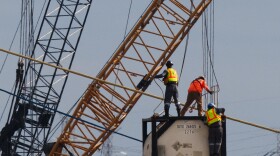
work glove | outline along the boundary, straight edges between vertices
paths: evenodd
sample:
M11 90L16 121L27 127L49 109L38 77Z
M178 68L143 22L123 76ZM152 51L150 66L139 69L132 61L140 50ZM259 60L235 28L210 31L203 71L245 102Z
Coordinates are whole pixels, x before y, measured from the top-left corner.
M208 92L212 95L214 92L215 91L210 91Z
M225 121L226 117L223 113L221 116L223 123Z

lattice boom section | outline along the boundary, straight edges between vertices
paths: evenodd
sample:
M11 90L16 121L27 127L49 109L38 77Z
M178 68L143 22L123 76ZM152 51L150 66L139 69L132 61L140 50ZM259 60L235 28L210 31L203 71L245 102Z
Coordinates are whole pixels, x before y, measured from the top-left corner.
M120 85L138 90L142 88L137 88L137 84L145 77L145 80L155 75L161 67L170 57L194 24L211 1L202 0L200 1L185 0L180 2L175 0L166 1L155 0L148 8L128 35L124 41L116 51L113 56L104 67L99 74L97 78L116 83ZM92 122L93 124L82 122L72 118L65 129L65 133L60 136L60 144L56 144L54 149L58 152L57 148L63 144L73 151L75 155L92 155L121 123L136 103L142 94L125 88L116 87L106 84L100 82L94 81L87 90L87 91L75 112L74 116L86 121ZM76 136L84 144L77 142L69 142L69 136Z
M47 66L43 64L32 62L25 62L28 67L25 75L23 88L20 93L22 98L41 104L39 105L34 104L31 106L25 106L28 110L28 114L24 117L25 127L15 133L11 141L13 144L12 150L23 155L29 155L29 153L42 153L42 149L47 139L49 132L55 113L45 108L56 110L60 101L61 96L67 80L68 72ZM33 52L32 52L31 57L51 64L70 69L72 64L81 35L91 4L91 0L58 0L54 1L48 1L48 4L46 8L46 13L43 19L38 35ZM23 105L27 105L28 101L22 100L19 102Z

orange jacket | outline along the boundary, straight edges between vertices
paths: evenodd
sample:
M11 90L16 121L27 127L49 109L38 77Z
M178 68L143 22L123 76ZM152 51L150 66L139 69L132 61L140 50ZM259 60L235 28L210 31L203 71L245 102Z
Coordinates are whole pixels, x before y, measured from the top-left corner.
M193 80L189 87L188 92L197 92L202 93L202 92L204 88L209 92L210 90L205 80L201 79L197 79Z

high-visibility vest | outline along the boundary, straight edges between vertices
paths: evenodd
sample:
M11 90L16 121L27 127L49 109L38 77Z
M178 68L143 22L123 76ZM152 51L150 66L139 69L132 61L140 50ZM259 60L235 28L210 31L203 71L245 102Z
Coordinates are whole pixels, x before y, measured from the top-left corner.
M216 113L216 109L214 108L211 109L206 112L207 121L208 125L210 125L217 122L221 121L221 116L217 114Z
M166 78L164 78L164 84L167 84L169 82L178 82L178 78L176 70L172 68L168 68L167 71L168 73Z

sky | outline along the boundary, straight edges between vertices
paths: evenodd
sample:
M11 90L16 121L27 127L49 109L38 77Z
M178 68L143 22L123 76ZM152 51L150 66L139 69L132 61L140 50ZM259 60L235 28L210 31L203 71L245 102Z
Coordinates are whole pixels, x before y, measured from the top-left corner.
M220 88L219 97L219 106L226 108L226 115L231 117L280 130L280 123L277 119L280 108L279 102L280 76L280 54L279 50L280 32L279 0L271 0L267 1L261 0L216 0L214 4L214 68ZM91 9L72 69L73 70L93 76L97 74L124 38L126 22L130 4L130 0L95 0ZM268 152L277 149L277 134L251 126L228 120L227 125L227 156L263 156ZM186 61L180 82L179 90L181 103L186 100L188 84L196 77L202 74L202 56L201 21L199 20L190 32L188 51L186 57ZM149 118L155 111L160 113L163 109L163 105L148 98L142 97L119 128L118 132L142 140L142 118ZM1 22L0 31L0 48L8 49L11 43L19 21L21 3L17 1L2 1L0 7L0 18ZM70 76L58 110L63 111L74 104L82 94L91 80L74 75ZM140 156L142 144L133 140L114 134L111 139L115 156L121 155ZM0 89L11 90L14 81L17 58L10 55L0 76ZM133 0L128 28L130 29L143 12L151 0ZM181 68L184 45L181 44L171 58L175 67L179 72ZM6 93L0 92L1 108L6 105L7 97ZM160 88L153 82L148 90L155 90L161 96ZM0 124L1 130L8 114L1 110L2 117ZM0 65L2 66L6 54L0 52ZM170 110L175 114L175 107L171 106ZM18 51L18 47L14 46L11 50ZM99 156L102 152L98 151L95 155ZM163 90L165 85L161 84Z

